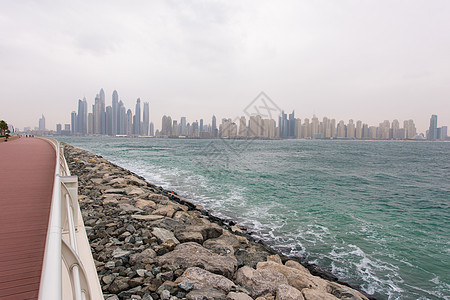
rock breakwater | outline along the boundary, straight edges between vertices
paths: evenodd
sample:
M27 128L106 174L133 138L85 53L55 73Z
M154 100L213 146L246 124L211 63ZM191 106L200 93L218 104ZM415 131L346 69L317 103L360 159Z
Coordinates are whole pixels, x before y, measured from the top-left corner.
M105 299L118 299L171 300L182 299L279 300L302 299L310 300L321 299L367 299L363 294L349 287L314 275L314 268L310 270L294 260L277 254L267 247L254 241L237 225L228 226L186 199L147 182L137 175L111 163L102 157L65 144L65 156L72 174L79 177L79 202Z

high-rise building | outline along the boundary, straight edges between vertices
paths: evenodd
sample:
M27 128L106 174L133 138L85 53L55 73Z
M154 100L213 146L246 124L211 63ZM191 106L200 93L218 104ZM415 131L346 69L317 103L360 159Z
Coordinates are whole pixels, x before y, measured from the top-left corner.
M60 135L62 130L62 125L60 124L56 124L56 131L58 135Z
M354 123L352 119L350 119L348 124L347 127L346 133L346 137L350 139L354 139L356 134L356 128Z
M204 130L203 119L200 119L200 125L199 132L203 132Z
M165 116L162 117L162 121L161 134L163 136L171 136L172 134L172 120L170 116L163 115Z
M294 112L293 110L291 114L289 114L288 127L288 137L293 138L294 138L296 134L295 133L295 119Z
M212 135L213 137L217 137L218 135L218 131L216 123L216 118L213 114L212 119Z
M319 134L319 130L320 124L318 119L315 114L314 116L313 114L313 118L311 120L311 137L313 138L317 138Z
M118 94L116 90L114 90L112 96L112 125L111 123L112 129L112 135L114 136L118 134L119 130L119 120L120 116L119 111L119 99Z
M359 119L356 123L355 134L355 138L358 139L362 139L362 123Z
M241 116L240 120L239 121L239 129L238 136L242 137L246 137L247 135L247 122L245 116Z
M431 140L435 140L438 138L437 129L437 115L432 115L430 119L430 124L428 134L428 139Z
M78 132L77 129L77 113L74 111L72 111L71 114L71 134L73 135L77 133Z
M112 136L113 134L113 111L111 106L107 106L106 109L106 134Z
M133 126L133 134L136 135L141 135L141 113L140 98L138 98L136 102L135 112Z
M124 106L122 101L120 101L118 105L118 134L123 135L125 135L127 131L126 132L127 124L127 118L126 109Z
M406 120L404 121L405 137L407 139L413 139L417 134L415 125L413 120Z
M97 94L95 98L93 110L94 123L93 126L94 131L92 132L95 134L101 134L102 116L102 109L101 100L99 94Z
M100 105L100 134L106 135L106 121L105 98L105 94L103 89L102 87L99 93Z
M180 122L180 135L183 136L187 136L188 134L187 128L186 117L181 117Z
M77 133L84 135L88 134L88 107L87 102L85 97L82 101L81 98L78 102L77 126Z
M149 121L150 123L149 116L149 104L148 102L144 102L143 112L142 135L147 136L149 135Z
M151 136L155 136L154 127L154 126L153 122L150 122L149 129L149 135Z
M446 140L448 135L448 128L447 126L443 126L442 125L441 130L440 140Z
M345 125L343 120L339 121L339 122L337 126L337 138L345 138L346 136L346 130Z
M128 109L127 111L126 128L126 135L131 136L133 133L133 118L131 109Z
M391 128L390 138L395 139L399 139L399 129L400 129L399 125L399 121L396 119L392 121Z
M296 138L299 139L302 137L301 123L301 119L299 118L297 118L296 121Z
M39 130L44 131L46 130L45 118L43 114L42 113L42 117L39 120Z

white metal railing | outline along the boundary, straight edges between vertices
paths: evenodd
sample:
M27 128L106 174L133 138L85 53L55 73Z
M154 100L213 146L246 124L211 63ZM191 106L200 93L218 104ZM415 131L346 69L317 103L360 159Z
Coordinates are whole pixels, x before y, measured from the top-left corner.
M63 149L55 139L44 138L54 146L56 153L56 164L51 207L42 272L39 294L39 299L45 300L50 299L74 299L78 300L99 299L103 299L94 264L88 243L86 244L87 239L82 222L78 201L78 180L77 176L71 176L68 166L63 154ZM79 244L81 242L83 247L88 247L87 252L89 255L80 258ZM95 274L91 274L89 281L85 268L87 264L93 264L88 266L90 271L94 270ZM69 280L69 285L64 279L67 272ZM79 227L80 221L82 228L82 233ZM63 265L65 270L63 275ZM96 282L92 282L94 277Z

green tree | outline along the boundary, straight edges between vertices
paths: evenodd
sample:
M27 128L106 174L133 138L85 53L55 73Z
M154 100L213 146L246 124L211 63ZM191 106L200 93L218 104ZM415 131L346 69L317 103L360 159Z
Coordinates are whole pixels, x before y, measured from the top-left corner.
M8 125L4 120L0 120L0 136L4 136L6 138L5 141L8 139L10 131L8 127Z

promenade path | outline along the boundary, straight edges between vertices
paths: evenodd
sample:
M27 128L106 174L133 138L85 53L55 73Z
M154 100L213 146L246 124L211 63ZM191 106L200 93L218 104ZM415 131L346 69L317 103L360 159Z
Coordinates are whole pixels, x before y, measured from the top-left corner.
M55 169L56 154L52 144L37 138L23 138L0 143L0 299L37 299L38 296L50 210Z

